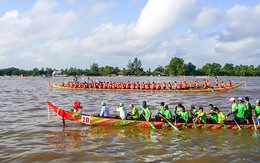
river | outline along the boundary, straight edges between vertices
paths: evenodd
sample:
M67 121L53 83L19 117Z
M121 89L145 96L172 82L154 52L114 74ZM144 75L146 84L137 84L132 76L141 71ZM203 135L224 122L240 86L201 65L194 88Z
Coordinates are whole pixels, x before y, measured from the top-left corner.
M219 77L220 82L230 80L238 83L245 80L247 84L231 91L204 93L177 93L155 92L120 92L78 91L60 90L48 87L47 82L59 83L71 80L71 77L53 77L49 78L35 77L0 77L1 106L0 107L1 122L0 133L0 162L90 162L88 161L120 162L124 161L131 162L237 162L259 162L260 158L260 142L259 135L255 135L253 131L249 130L204 130L184 129L179 132L169 129L158 129L154 131L146 128L127 127L123 128L103 127L91 127L66 121L66 128L63 130L61 118L52 115L48 118L46 100L52 101L51 102L61 108L70 109L74 100L79 100L84 108L84 113L99 114L101 101L105 101L110 108L112 115L116 113L115 108L120 102L124 102L127 107L131 103L141 106L142 101L146 100L154 115L161 101L169 105L170 110L173 110L176 104L182 102L187 109L191 105L202 106L207 110L208 104L211 103L217 106L226 114L231 109L231 105L229 101L230 97L249 96L251 104L255 104L255 100L260 99L260 86L259 77ZM191 77L89 77L93 80L110 81L142 81L169 82L187 80L185 81L197 80L201 81L205 78ZM214 79L212 76L208 78L213 83Z

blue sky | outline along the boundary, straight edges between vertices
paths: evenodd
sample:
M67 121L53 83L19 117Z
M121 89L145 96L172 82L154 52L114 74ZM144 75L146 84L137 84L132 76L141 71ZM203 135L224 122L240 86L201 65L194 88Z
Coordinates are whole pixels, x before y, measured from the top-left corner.
M137 57L142 61L142 66L146 71L149 67L153 70L160 65L165 67L173 57L182 57L187 63L191 62L198 67L215 62L222 64L228 63L259 66L260 60L260 2L255 0L216 0L212 1L206 0L131 0L124 1L120 0L35 0L0 0L0 68L14 67L28 69L47 67L59 69L74 67L83 69L90 68L91 63L96 63L100 66L110 65L121 69L127 66L128 60Z

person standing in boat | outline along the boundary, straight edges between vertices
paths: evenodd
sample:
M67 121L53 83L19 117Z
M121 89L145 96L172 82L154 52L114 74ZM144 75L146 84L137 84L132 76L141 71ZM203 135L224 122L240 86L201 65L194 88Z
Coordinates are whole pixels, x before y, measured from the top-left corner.
M246 123L245 122L245 117L246 105L244 103L244 99L241 97L239 97L238 100L237 110L233 111L236 113L236 116L235 120L240 124Z
M132 112L129 117L128 119L136 120L139 119L140 116L139 113L138 109L132 104L129 105L129 106L132 111Z
M205 125L207 117L205 112L203 111L203 107L199 107L198 116L192 120L199 123L204 123Z
M248 124L252 123L252 107L249 101L249 97L245 97L245 103L246 107L245 114L246 123Z
M237 109L237 104L234 97L232 97L228 100L230 101L232 105L231 110L227 115L227 117L231 115L232 114L234 114L235 117L235 112Z
M116 110L117 111L119 112L119 115L122 120L126 120L127 116L127 112L125 107L124 104L124 103L121 102L118 106Z
M102 106L101 111L99 116L102 117L109 117L109 107L105 105L107 104L104 102L102 102L101 105Z
M257 104L253 107L255 111L255 116L253 118L257 120L257 124L260 125L260 100L257 100L256 103Z
M165 103L163 102L161 102L159 107L158 108L157 116L156 114L155 117L156 121L160 121L161 119L160 113L162 115L164 115L164 110L165 112L164 107Z
M216 87L218 87L219 81L218 82L218 77L215 77L215 83Z
M143 101L142 104L141 109L142 107L142 114L146 121L149 121L151 118L152 113L151 113L150 109L147 105L146 101Z

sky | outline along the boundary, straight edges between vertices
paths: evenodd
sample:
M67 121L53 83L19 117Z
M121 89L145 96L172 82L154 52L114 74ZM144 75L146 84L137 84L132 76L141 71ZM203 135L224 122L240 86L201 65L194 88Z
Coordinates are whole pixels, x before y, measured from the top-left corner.
M136 57L141 60L144 70L153 70L159 66L166 66L172 58L177 57L184 59L185 63L192 62L198 69L207 63L219 63L223 66L227 63L258 66L260 62L260 2L256 0L180 0L22 0L0 0L0 69L12 67L28 70L35 68L47 68L63 69L73 67L81 69L89 69L93 63L97 63L99 67L108 65L122 69L126 68L129 60L133 61Z

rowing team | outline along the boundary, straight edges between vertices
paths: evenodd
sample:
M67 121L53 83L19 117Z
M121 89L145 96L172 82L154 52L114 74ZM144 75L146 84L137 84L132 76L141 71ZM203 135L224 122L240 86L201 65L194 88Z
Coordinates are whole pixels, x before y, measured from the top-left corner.
M260 100L256 100L256 105L252 106L249 101L248 97L243 98L241 97L238 98L238 103L236 103L236 99L232 97L229 101L232 103L232 108L226 117L220 109L212 104L209 104L210 111L204 111L203 107L196 108L192 104L190 110L186 110L183 104L180 103L176 106L174 111L175 115L173 115L168 106L163 102L161 102L156 115L155 116L155 121L173 121L183 123L190 123L193 121L197 123L204 123L208 122L213 124L218 123L223 124L229 115L233 114L235 123L242 124L249 124L257 120L259 126L260 124ZM124 103L120 103L116 109L119 113L119 117L123 120L129 119L136 120L140 120L144 119L150 122L152 114L150 109L146 101L143 101L141 107L142 110L140 114L137 108L132 104L129 105L129 108L133 111L128 114ZM109 117L109 108L104 101L100 104L102 105L100 114L98 115L101 117ZM82 106L80 106L80 102L75 101L73 105L73 110L75 117L81 114ZM255 115L252 114L252 110L255 110ZM206 117L210 114L210 118Z
M125 82L111 82L113 81L107 82L94 82L94 81L87 83L71 83L69 82L65 84L62 82L61 86L63 87L76 88L84 88L107 89L134 89L153 90L169 90L176 89L174 90L187 89L210 88L212 86L209 80L204 80L202 85L201 87L198 81L190 82L183 81L178 83L176 80L174 83L168 82L169 83L164 82L160 83L161 82L145 82L129 82L131 81ZM232 87L232 84L230 80L226 83L222 81L221 85L220 86L221 88L225 88ZM216 83L216 87L218 87L218 83Z

